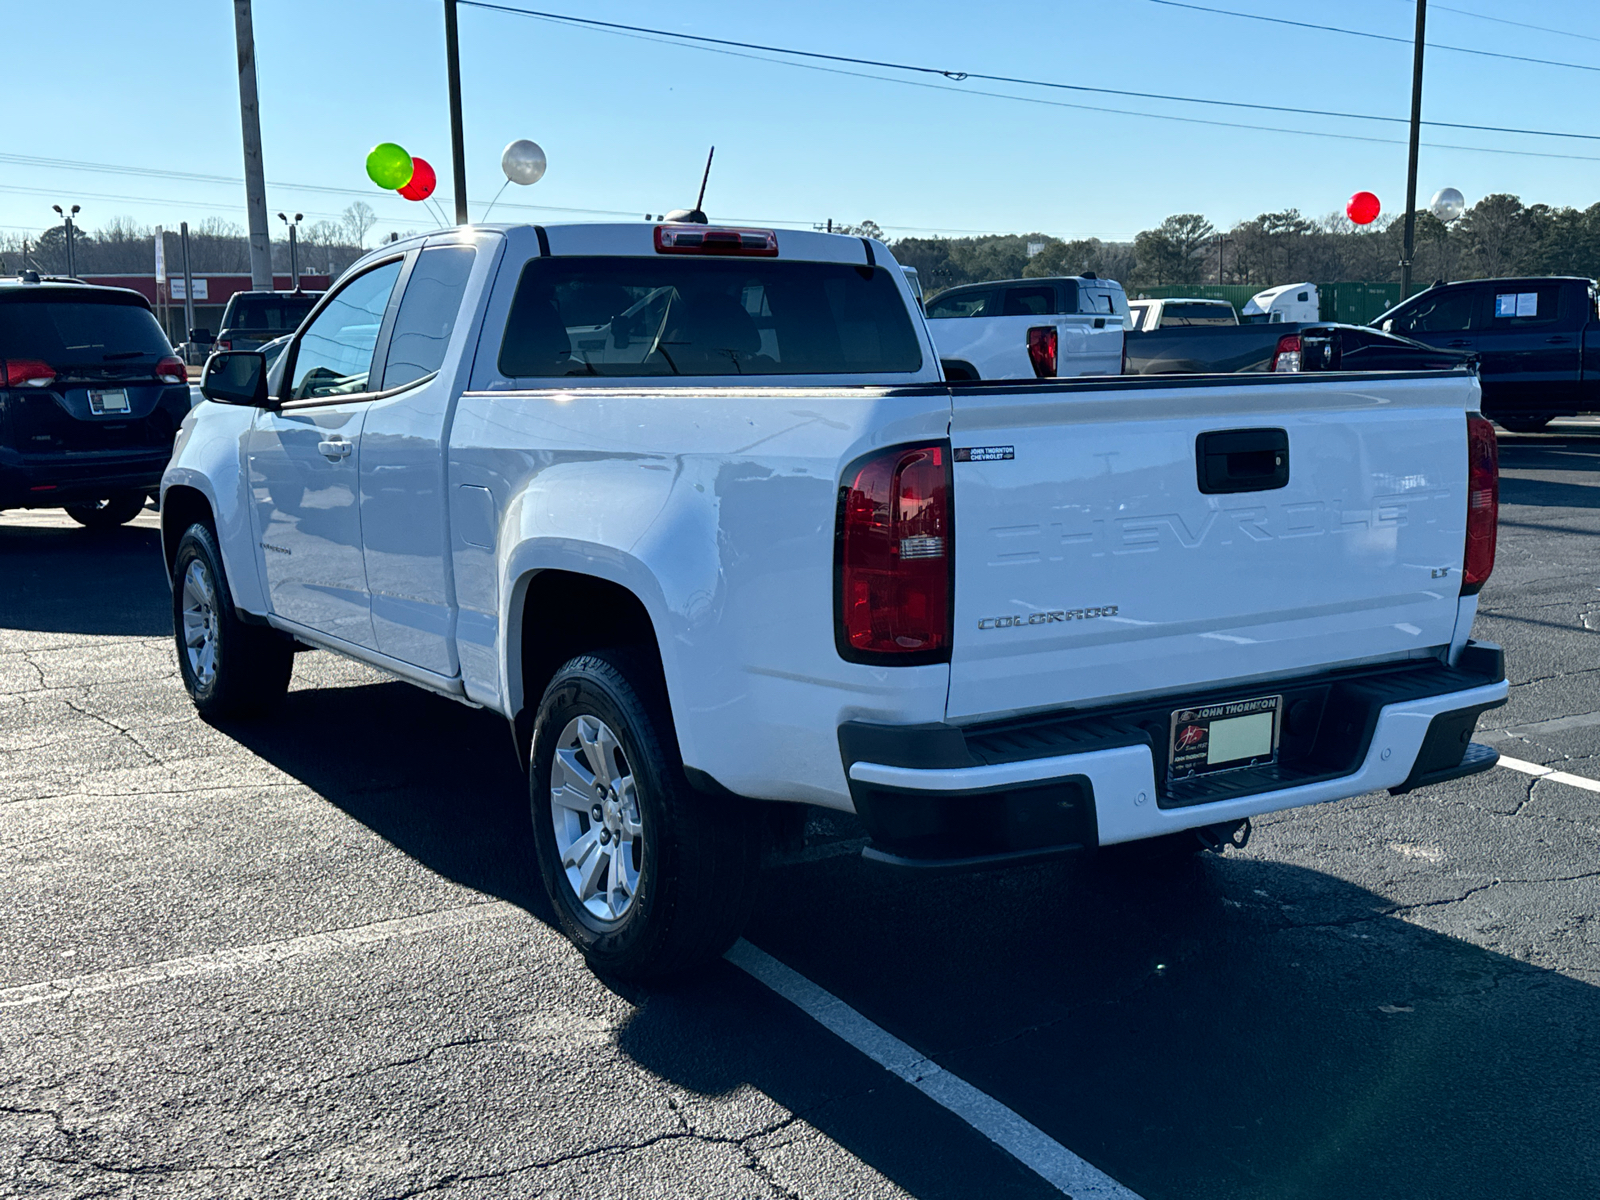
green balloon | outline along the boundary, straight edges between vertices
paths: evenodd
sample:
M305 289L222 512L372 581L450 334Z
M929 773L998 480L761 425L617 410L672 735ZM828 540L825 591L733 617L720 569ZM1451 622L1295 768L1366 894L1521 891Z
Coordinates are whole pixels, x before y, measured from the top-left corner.
M366 158L366 169L370 179L382 189L395 190L404 187L410 182L413 172L412 158L400 145L386 141L373 147Z

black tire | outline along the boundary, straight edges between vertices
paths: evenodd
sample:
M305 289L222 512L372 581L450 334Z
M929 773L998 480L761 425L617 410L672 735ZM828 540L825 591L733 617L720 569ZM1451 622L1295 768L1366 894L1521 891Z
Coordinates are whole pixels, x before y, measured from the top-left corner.
M146 497L143 492L124 492L102 500L63 506L67 514L72 520L91 530L106 530L121 526L137 517L144 508Z
M257 715L281 701L289 686L294 657L292 640L270 627L243 623L235 611L214 533L206 524L194 523L183 534L175 554L172 582L174 640L182 681L201 716L209 720ZM209 657L199 645L192 660L189 639L209 635L211 642ZM208 590L212 600L206 605L202 594Z
M1537 413L1495 415L1492 419L1508 432L1519 433L1534 433L1545 429L1553 418L1553 414Z
M656 980L680 975L715 960L739 937L754 903L761 835L755 804L729 796L713 796L693 790L684 776L660 672L645 657L625 651L603 650L575 657L558 670L545 692L534 721L529 794L540 871L562 929L597 971L623 979ZM599 789L587 815L569 802L589 795L575 786L587 773L600 782L585 750L562 745L582 721L592 738L599 722L609 729L617 747L605 775L622 783L621 793ZM563 841L576 855L580 842L598 840L632 820L639 831L589 847L570 867L579 876L605 859L631 865L636 875L627 888L612 886L627 866L605 868L610 876L604 896L593 895L590 902L614 916L597 913L583 901L562 860ZM552 792L559 783L570 804L562 807L559 832ZM556 778L557 751L572 750ZM601 807L609 794L614 808Z

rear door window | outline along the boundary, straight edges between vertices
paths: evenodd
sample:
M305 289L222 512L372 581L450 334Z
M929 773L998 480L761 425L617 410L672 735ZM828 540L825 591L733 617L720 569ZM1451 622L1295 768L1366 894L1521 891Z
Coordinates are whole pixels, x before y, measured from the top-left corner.
M1002 316L1035 316L1054 315L1056 310L1056 299L1053 287L1045 286L1005 289Z
M939 319L982 316L993 292L986 290L956 292L946 293L926 303L926 315L931 319Z
M868 374L914 372L922 366L921 349L896 280L888 268L829 263L620 257L536 258L525 264L513 299L498 356L499 369L506 377Z
M407 385L440 370L445 353L459 313L476 254L471 246L443 246L422 249L409 277L396 317L380 387L386 390Z
M23 299L0 302L0 358L25 358L41 360L58 369L69 366L96 366L118 362L136 363L169 355L172 349L153 314L141 304L85 302L66 293L51 291L32 294Z
M1562 320L1562 295L1565 290L1560 283L1538 284L1508 282L1488 285L1485 289L1485 302L1479 318L1480 328L1492 331L1557 326Z

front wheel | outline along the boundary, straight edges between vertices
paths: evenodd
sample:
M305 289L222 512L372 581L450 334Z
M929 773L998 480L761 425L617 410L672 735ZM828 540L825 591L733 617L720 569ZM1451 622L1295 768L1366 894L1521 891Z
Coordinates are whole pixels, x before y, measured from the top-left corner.
M540 870L563 931L596 969L627 979L661 978L680 974L717 958L738 938L753 904L759 858L759 831L754 805L730 796L711 796L695 791L685 778L662 685L654 665L623 651L601 651L573 658L558 671L544 694L535 720L530 776L532 817Z
M244 623L235 612L215 536L207 525L192 524L181 537L174 561L172 588L176 650L182 681L202 718L221 719L258 714L284 697L293 669L293 642L272 628Z
M145 494L139 491L120 494L101 500L65 506L65 511L72 520L91 530L105 530L121 526L137 517L144 508Z

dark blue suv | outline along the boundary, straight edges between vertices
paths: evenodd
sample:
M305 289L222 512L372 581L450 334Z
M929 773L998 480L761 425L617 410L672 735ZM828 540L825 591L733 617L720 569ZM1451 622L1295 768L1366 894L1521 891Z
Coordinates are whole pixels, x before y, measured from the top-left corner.
M87 528L109 528L132 520L158 488L179 424L191 406L187 375L145 299L134 291L45 278L31 272L0 281L0 508L61 508Z

